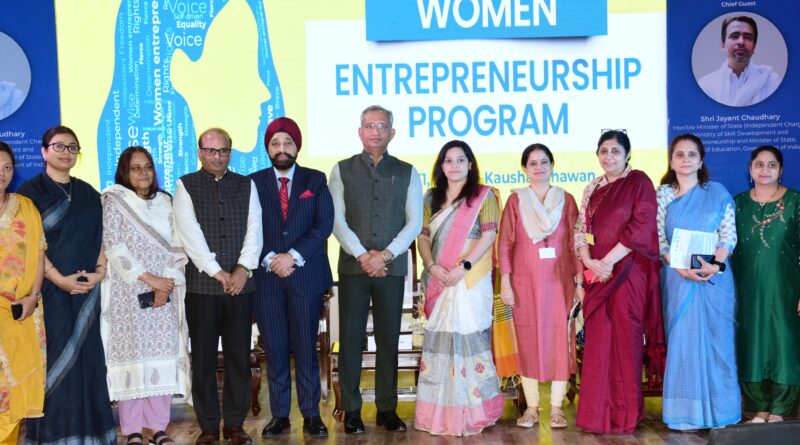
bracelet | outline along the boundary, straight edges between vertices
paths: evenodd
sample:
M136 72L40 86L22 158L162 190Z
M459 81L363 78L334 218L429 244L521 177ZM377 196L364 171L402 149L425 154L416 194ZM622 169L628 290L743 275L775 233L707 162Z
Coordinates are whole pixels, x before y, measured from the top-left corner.
M575 284L575 288L584 288L584 283L582 282L575 282L577 283L573 283Z
M427 270L428 274L431 274L431 271L432 267L436 266L437 264L434 262L428 266L426 270Z
M106 269L106 266L102 264L97 264L96 267L96 269L101 268Z
M51 270L54 268L54 265L50 264L52 265L44 271L43 275L45 275Z

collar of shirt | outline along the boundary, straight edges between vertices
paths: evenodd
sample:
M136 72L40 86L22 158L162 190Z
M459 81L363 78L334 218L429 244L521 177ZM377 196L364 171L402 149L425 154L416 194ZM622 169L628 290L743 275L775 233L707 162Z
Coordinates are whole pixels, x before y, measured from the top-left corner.
M284 174L274 167L273 168L275 175L278 188L280 191L281 184L279 180L281 177L285 177L289 179L287 186L290 193L293 182L293 176L297 165L295 164Z
M738 77L731 68L726 64L726 67L728 70L729 77L731 82L740 83L744 83L749 76L750 68L750 63L745 67Z
M218 179L216 176L209 172L204 169L201 168L200 171L205 174L211 177L216 181L218 182L222 180L228 172L230 170L226 170Z

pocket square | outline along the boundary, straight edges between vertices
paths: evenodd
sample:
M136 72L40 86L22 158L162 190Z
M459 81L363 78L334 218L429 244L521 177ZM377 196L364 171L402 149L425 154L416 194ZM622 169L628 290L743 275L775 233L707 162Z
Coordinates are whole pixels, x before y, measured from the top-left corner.
M313 192L309 190L307 190L300 194L299 197L301 199L310 198L315 196Z

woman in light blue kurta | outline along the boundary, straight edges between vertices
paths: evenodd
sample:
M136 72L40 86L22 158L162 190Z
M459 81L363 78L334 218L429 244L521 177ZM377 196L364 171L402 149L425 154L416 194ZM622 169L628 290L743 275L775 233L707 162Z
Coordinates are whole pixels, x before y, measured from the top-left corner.
M728 257L736 244L735 207L731 196L722 184L708 180L709 174L703 163L705 153L702 142L695 135L680 135L673 140L669 149L669 169L657 191L660 254L667 261L662 271L664 322L667 339L667 357L663 391L663 421L669 428L683 430L718 427L737 422L741 419L741 401L734 348L736 303L733 278ZM669 268L670 257L669 250L676 229L715 233L717 238L713 262L703 262L701 267L693 269Z

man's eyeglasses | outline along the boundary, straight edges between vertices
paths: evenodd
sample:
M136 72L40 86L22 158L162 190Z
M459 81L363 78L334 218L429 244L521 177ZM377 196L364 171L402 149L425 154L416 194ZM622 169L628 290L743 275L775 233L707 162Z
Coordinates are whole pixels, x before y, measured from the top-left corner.
M218 155L221 157L228 157L231 152L231 148L221 148L201 147L200 150L202 150L206 155L211 156Z
M606 128L608 129L601 129L601 135L611 131L620 132L626 134L627 134L627 130L623 128L617 129L610 129Z
M52 143L48 144L48 147L52 147L54 151L58 152L62 152L67 151L71 154L76 154L80 152L81 148L78 144L72 144L68 145L60 142L55 142L57 143Z
M379 123L369 123L364 125L363 128L367 129L368 130L374 130L376 129L380 131L384 131L390 128L390 125L387 123L381 122Z

